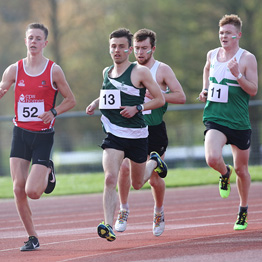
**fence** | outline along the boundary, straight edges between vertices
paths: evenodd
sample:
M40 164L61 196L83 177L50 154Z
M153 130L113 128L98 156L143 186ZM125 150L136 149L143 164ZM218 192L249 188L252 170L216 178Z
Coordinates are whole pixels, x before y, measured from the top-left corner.
M89 116L83 111L71 111L63 114L57 117L55 127L55 140L52 155L56 168L56 172L63 173L81 172L86 173L97 171L102 171L102 150L99 146L105 136L102 130L100 120L100 112L97 110L93 116ZM166 154L166 162L170 168L179 167L193 167L206 166L204 155L203 138L204 126L202 122L202 115L204 104L198 103L199 104L170 105L165 115L165 119L169 140L169 145ZM261 165L261 148L260 144L261 134L261 126L260 111L262 107L262 101L250 101L250 116L252 127L252 141L250 161L250 165ZM12 116L0 116L1 131L0 136L0 176L9 175L9 155L13 129ZM231 149L230 146L225 146L223 150L223 154L227 162L232 163Z

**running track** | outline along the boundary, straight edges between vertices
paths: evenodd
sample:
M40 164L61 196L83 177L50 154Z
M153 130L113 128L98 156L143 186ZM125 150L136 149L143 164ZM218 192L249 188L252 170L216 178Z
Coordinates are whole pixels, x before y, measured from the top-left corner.
M96 232L96 227L103 217L102 208L102 194L59 197L45 197L36 201L30 201L33 212L35 224L39 235L40 249L32 252L20 252L19 248L27 237L17 214L13 200L0 200L0 262L22 262L27 261L50 262L54 261L58 262L73 261L83 262L96 261L147 261L164 262L168 261L181 262L187 261L192 262L211 262L222 261L235 262L244 261L255 262L262 261L262 183L252 183L250 192L248 228L244 231L233 231L233 225L236 219L238 203L238 198L236 186L232 184L232 191L229 199L220 199L217 186L208 186L185 188L166 189L165 212L166 228L164 233L159 238L152 235L153 202L150 190L132 191L130 195L130 212L127 230L122 233L117 233L117 239L113 242L109 242L104 239L99 238Z

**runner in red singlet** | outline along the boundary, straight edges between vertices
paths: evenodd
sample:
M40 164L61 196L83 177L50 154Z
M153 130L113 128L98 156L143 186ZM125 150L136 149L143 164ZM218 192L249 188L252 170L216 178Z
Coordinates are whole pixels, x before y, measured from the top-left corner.
M39 199L43 193L52 193L56 183L53 163L50 159L50 153L53 145L54 127L55 117L73 108L76 104L74 96L67 82L61 67L43 56L43 51L47 44L48 29L42 24L35 23L28 25L26 31L25 43L27 48L27 57L8 67L3 74L0 84L0 100L10 88L14 84L15 103L14 108L15 111L13 137L10 156L10 167L13 184L14 195L18 212L22 222L28 234L29 238L20 249L22 251L29 251L37 249L40 246L35 228L33 223L31 210L28 202L28 198L35 199ZM62 102L57 106L55 104L57 92L60 92L63 98Z

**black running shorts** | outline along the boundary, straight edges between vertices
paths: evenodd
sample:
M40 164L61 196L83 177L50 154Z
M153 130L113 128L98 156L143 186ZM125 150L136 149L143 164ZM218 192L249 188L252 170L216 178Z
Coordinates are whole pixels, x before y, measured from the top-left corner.
M143 163L147 161L147 155L148 145L147 138L132 139L117 137L110 133L108 133L106 138L103 141L101 146L103 149L107 148L111 148L125 152L124 153L126 158L128 158L133 161L137 163Z
M241 150L246 150L250 147L251 143L251 135L252 131L251 129L243 130L237 130L229 128L225 126L220 125L210 121L206 121L205 123L206 129L204 132L204 136L209 129L215 129L221 132L225 135L227 139L227 143L225 144L231 144L236 146Z
M30 131L14 126L10 157L10 158L15 157L24 159L30 161L32 160L32 164L38 164L43 165L49 167L49 163L50 155L54 140L54 129L45 131L35 132Z
M161 157L164 154L168 145L168 139L165 122L163 121L161 124L153 126L148 126L149 135L148 138L148 154L149 156L152 151L156 151Z

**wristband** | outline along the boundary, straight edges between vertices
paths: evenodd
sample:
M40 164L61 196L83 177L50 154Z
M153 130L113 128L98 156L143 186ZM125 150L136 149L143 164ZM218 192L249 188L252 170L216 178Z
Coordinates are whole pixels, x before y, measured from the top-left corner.
M239 80L242 76L242 74L240 72L238 76L237 75L237 80Z
M50 109L50 110L54 116L55 118L57 115L57 111L53 108Z

